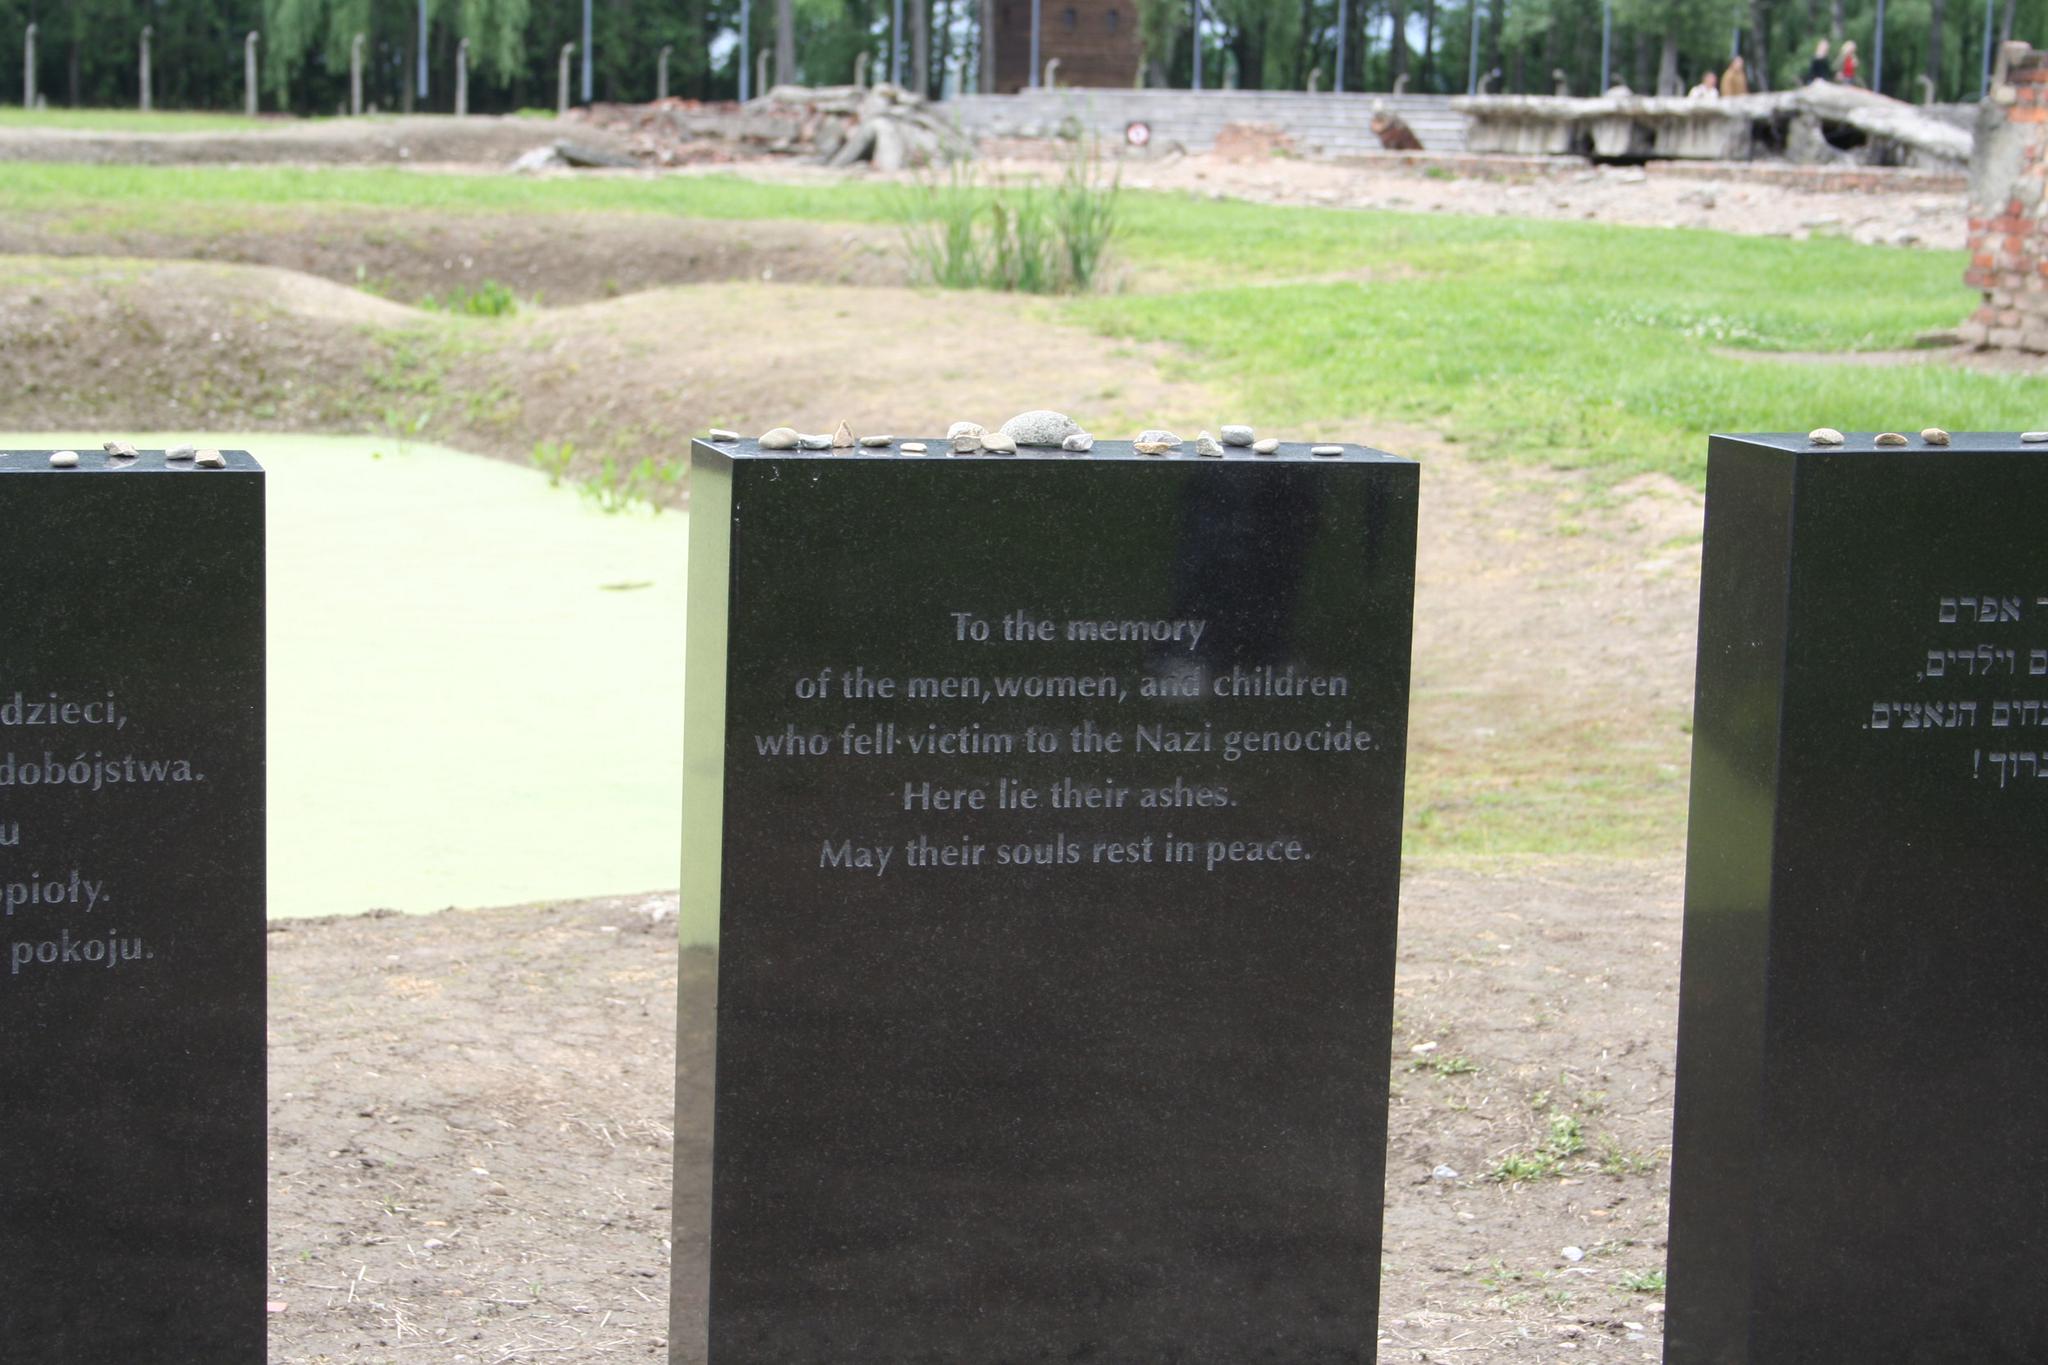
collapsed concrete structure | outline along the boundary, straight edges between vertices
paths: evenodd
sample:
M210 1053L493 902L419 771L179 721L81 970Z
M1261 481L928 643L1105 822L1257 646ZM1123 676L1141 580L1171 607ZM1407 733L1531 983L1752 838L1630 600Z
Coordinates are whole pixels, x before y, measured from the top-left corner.
M1817 82L1795 90L1728 98L1651 97L1619 93L1590 98L1509 95L1454 98L1452 107L1468 116L1467 146L1472 152L1536 155L1583 155L1620 160L1662 158L1737 161L1770 155L1812 165L1840 161L1960 171L1971 158L1971 135L1952 121L1857 87Z
M885 173L971 155L972 144L935 105L897 86L883 83L870 88L779 85L745 104L709 103L671 98L642 105L595 104L565 117L625 137L630 154L611 160L580 160L561 142L553 150L570 165L677 165L764 155L809 156L839 167L862 161ZM543 157L534 168L551 164Z

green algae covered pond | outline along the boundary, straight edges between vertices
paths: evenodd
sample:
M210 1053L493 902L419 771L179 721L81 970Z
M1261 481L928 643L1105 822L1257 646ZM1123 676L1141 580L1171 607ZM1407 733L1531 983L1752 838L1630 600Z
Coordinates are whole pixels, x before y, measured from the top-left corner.
M346 915L379 908L416 912L674 888L678 873L681 792L682 664L687 518L678 512L606 514L538 471L438 447L370 437L210 436L207 443L250 450L268 471L269 916ZM103 435L0 435L0 448L97 447ZM191 437L131 436L147 449Z

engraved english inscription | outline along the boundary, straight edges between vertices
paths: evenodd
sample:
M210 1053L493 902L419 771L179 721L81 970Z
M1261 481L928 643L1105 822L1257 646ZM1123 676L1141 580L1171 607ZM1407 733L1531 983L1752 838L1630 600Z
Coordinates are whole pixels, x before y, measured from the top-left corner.
M1210 623L1203 619L1122 621L1020 608L997 616L956 609L926 623L929 671L891 675L856 659L815 664L787 680L788 719L776 729L750 736L751 755L761 763L800 763L823 759L887 765L890 777L859 784L870 819L857 827L835 824L816 830L816 868L865 876L992 875L1019 868L1140 866L1197 875L1233 866L1310 862L1317 855L1309 834L1265 813L1271 762L1306 754L1363 765L1378 749L1344 672L1306 672L1293 665L1211 665L1197 652ZM1087 673L1034 671L1038 651L1076 644L1100 651L1100 667ZM825 729L806 724L806 706L825 702L867 713ZM952 826L968 811L1001 816L994 838L962 833ZM961 717L992 701L1004 705L1000 725ZM1207 714L1211 705L1230 709L1226 722ZM1084 811L1092 817L1084 833L1071 820Z

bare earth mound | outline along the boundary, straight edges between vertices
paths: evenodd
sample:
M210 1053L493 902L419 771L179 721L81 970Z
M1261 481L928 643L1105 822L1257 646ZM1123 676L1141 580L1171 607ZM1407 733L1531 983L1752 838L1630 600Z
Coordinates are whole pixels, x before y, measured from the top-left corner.
M935 433L962 417L992 425L1019 411L1048 406L1080 415L1104 435L1130 433L1171 413L1215 412L1213 399L1198 386L1163 374L1168 348L1120 343L1053 323L1037 300L1010 295L836 286L721 284L659 291L517 319L501 344L456 358L449 380L457 392L517 394L520 409L453 427L457 442L526 451L493 429L501 421L529 439L570 440L590 461L599 456L680 455L689 434L715 424L755 433L782 424L828 432L842 419L863 433Z
M339 212L308 208L243 212L227 227L174 218L148 226L94 224L70 214L23 214L0 217L0 254L188 259L281 267L409 303L469 293L489 281L505 286L523 301L557 307L667 286L727 280L902 285L907 274L896 234L885 229L829 224L703 220L645 214L507 214L381 211L371 220L358 210Z
M306 276L255 268L105 259L15 258L0 289L0 424L16 430L130 429L347 431L364 429L363 381L383 358L372 331L415 317L412 310Z
M1173 412L1200 416L1216 409L1203 389L1162 374L1167 348L1122 344L1052 323L1038 302L1021 297L843 285L713 284L646 291L581 307L526 310L511 318L449 319L280 269L124 259L21 258L0 291L0 425L14 429L404 431L525 462L540 441L572 445L578 476L613 460L679 460L691 434L715 423L758 431L783 423L829 430L842 418L868 430L940 431L963 414L991 424L1016 411L1050 405L1087 415L1104 433L1133 431Z
M692 1287L705 1276L715 956L675 948L672 895L412 917L278 922L271 931L271 1357L295 1365L402 1360L421 1348L446 1361L667 1359L670 1204L682 1233L672 1252ZM1411 869L1403 892L1380 1360L1499 1360L1571 1346L1581 1361L1657 1359L1663 1238L1677 974L1678 880L1675 865L1561 863L1517 870ZM1520 1182L1487 1178L1506 1162L1544 1159L1565 1119L1585 1144ZM704 1311L700 1286L681 1305L694 1340ZM685 1079L680 1115L673 1106L677 1058ZM679 1153L682 1178L671 1199L670 1162Z

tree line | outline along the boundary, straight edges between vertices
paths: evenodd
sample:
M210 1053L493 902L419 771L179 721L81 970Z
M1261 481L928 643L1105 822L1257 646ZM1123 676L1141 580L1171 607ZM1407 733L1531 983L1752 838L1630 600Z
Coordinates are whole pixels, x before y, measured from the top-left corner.
M1132 83L1191 85L1198 30L1205 87L1364 89L1461 94L1476 76L1493 91L1592 94L1606 77L1643 93L1682 88L1740 51L1754 88L1784 88L1801 80L1817 40L1856 40L1870 82L1880 0L1136 0L1142 53ZM50 105L134 106L143 26L151 28L153 103L162 109L240 109L243 99L243 35L258 31L263 110L327 115L347 106L351 42L363 35L365 100L383 110L449 110L458 42L468 39L470 109L483 113L554 107L560 47L581 42L585 0L425 0L427 93L418 90L420 0L0 0L0 103L20 101L26 25L37 24L36 85ZM732 99L740 88L742 4L754 54L770 51L770 80L847 83L862 52L885 74L899 0L590 0L592 91L597 100L638 101L654 97L658 52L669 47L670 93L704 99ZM1884 92L1917 101L1928 87L1940 101L1975 99L1982 85L1985 38L2040 37L2048 0L1883 0ZM977 88L982 31L998 0L902 0L902 83L935 95ZM1047 23L1042 52L1058 56L1058 25ZM1048 16L1065 4L1089 0L1042 0ZM580 53L571 98L581 100Z

